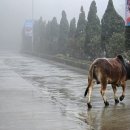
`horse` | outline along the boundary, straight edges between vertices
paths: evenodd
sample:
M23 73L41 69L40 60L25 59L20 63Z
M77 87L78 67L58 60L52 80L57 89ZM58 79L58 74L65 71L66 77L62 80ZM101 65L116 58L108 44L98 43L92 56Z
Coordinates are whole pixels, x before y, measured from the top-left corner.
M91 65L90 65L88 77L88 85L85 91L84 96L85 96L85 98L88 93L88 98L87 102L88 108L92 108L91 102L90 100L93 87L95 83L96 81L96 83L101 85L101 89L100 92L104 101L105 106L109 106L109 102L107 101L107 97L105 95L106 90L107 86L107 84L111 84L114 94L115 103L118 104L119 102L118 96L116 95L117 87L120 86L122 87L122 95L120 97L120 101L122 101L124 99L125 95L126 85L126 81L130 79L130 63L127 61L125 61L122 55L118 55L114 58L99 58L95 59Z

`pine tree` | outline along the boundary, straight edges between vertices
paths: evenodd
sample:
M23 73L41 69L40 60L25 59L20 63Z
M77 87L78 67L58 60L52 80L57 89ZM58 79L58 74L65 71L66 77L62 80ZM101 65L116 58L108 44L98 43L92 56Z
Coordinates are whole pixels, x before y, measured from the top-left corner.
M60 23L59 37L58 44L58 49L59 47L58 51L61 53L66 53L68 41L69 29L69 25L65 11L62 11L62 17Z
M42 18L41 16L38 22L39 26L39 42L40 42L38 47L38 51L41 51L42 53L43 49L42 51L43 47L43 46L45 38L45 21L44 23Z
M69 37L74 38L75 37L76 29L76 21L74 17L70 22Z
M35 51L38 51L38 47L37 47L39 44L39 26L38 21L36 21L34 22L33 31L33 37L34 47ZM37 44L38 44L38 45L37 46Z
M76 28L76 21L74 17L70 22L69 36L67 50L67 52L69 55L74 57L75 49L75 44L76 46L75 42ZM76 49L76 51L77 51L77 50Z
M87 24L85 17L85 13L82 5L81 7L79 17L77 25L76 34L75 36L76 38L75 37L76 41L75 48L77 49L76 54L75 53L76 58L84 58L84 51L83 51L85 39L85 34L86 22Z
M79 36L85 33L86 23L85 17L85 13L82 5L81 7L79 17L77 25L76 36Z
M59 25L58 25L56 17L54 17L51 22L50 25L51 23L50 28L50 46L49 44L50 48L49 49L51 53L56 53L58 45L57 46L58 42L59 30Z
M41 16L40 19L37 21L35 21L33 29L33 45L34 51L38 52L42 52L44 47L43 47L45 39L45 34L46 22L44 21L43 20Z
M100 50L100 38L101 30L100 21L97 15L97 10L96 3L95 1L91 1L93 2L91 3L87 19L88 21L87 20L86 33L85 42L84 46L84 50L87 56L91 58L95 58L95 57L99 56Z
M107 56L110 57L114 57L118 55L118 54L122 54L125 50L125 38L124 33L113 33L112 37L110 38L109 43L106 45L107 47L106 46L107 50Z
M47 53L50 51L51 37L51 21L48 21L47 25L46 26L46 33L45 38L46 40L44 41L46 41L44 45L44 52Z
M59 25L58 25L56 17L54 17L51 22L51 34L52 42L56 40L54 39L57 39L59 32L58 33L59 29Z
M102 44L102 48L106 54L107 56L107 50L106 46L108 43L110 38L112 37L113 33L120 33L124 32L124 24L125 24L123 19L116 11L114 7L113 2L112 0L109 0L107 8L105 12L101 21L102 25L101 30L101 36Z

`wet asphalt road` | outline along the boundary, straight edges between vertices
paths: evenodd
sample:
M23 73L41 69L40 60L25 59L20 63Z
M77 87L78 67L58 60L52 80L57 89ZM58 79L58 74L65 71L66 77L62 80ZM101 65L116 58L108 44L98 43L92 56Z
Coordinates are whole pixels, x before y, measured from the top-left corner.
M130 87L127 87L126 97L125 97L124 101L116 105L114 104L112 88L108 85L107 95L110 106L105 109L100 93L100 86L95 85L93 93L92 100L93 107L91 110L87 110L86 101L83 96L87 83L86 75L87 71L83 73L79 70L68 66L63 65L50 61L30 56L10 53L0 52L0 108L0 130L130 130ZM118 95L121 96L121 88L118 88Z

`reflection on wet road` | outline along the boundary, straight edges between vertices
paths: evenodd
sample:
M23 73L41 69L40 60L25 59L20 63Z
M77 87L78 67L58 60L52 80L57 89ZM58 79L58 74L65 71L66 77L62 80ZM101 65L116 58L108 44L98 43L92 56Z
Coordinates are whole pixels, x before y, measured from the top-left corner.
M39 100L43 100L42 99L44 96L45 100L52 104L52 106L56 106L57 110L53 110L53 108L52 107L52 111L57 111L61 114L61 118L66 118L64 119L69 121L67 129L82 130L130 130L130 89L128 86L127 90L125 100L117 105L114 104L113 95L113 93L111 87L108 87L107 94L110 105L109 107L105 108L104 107L103 101L99 92L100 88L99 86L95 86L94 89L92 97L92 101L93 107L91 110L87 110L86 101L87 100L83 97L87 82L86 75L75 71L75 70L71 69L67 66L62 66L62 65L45 60L39 58L22 55L6 54L1 53L0 59L16 73L22 77L23 79L27 81L41 91L42 95L39 95ZM63 120L56 117L55 118L57 122L57 123L61 123ZM118 88L118 95L121 95L121 88Z

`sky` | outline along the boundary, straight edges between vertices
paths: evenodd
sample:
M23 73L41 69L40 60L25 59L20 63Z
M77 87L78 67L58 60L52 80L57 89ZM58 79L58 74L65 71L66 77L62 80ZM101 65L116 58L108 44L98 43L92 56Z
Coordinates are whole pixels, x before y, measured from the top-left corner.
M56 16L58 20L59 21L60 21L61 15L62 10L65 10L67 15L68 20L70 21L73 18L71 17L76 17L77 20L80 12L80 8L82 4L83 6L86 14L86 18L87 16L91 2L93 1L91 0L52 0L54 1L48 0L38 0L36 1L34 0L34 17L37 18L39 17L39 14L44 17L42 18L46 20L51 20L53 16ZM97 5L98 16L100 17L101 20L103 14L104 14L106 8L108 3L108 0L95 0ZM114 5L117 11L121 13L119 14L124 17L124 10L125 0L113 0Z
M31 19L32 17L32 1L33 1L33 15L34 19L39 19L41 15L45 21L51 20L54 16L57 17L58 22L60 22L62 9L63 10L65 10L69 21L74 17L75 17L77 21L79 16L81 6L83 5L86 16L86 20L87 18L87 16L91 2L93 0L0 0L0 49L3 48L7 48L19 50L20 49L21 41L21 36L22 28L26 19ZM100 19L101 19L104 13L108 3L108 0L95 0L97 5L97 13ZM125 15L124 14L125 0L113 0L113 1L115 8L120 15L124 18Z

